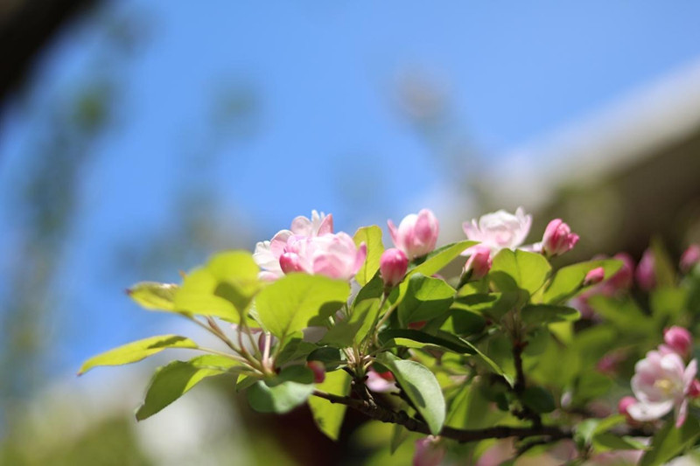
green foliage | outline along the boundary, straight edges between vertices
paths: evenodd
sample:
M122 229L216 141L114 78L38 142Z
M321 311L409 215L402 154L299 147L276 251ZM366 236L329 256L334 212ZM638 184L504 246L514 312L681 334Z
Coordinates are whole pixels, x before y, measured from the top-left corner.
M347 299L350 291L349 285L345 282L324 277L297 273L287 275L263 289L256 297L255 304L258 318L264 328L283 341L290 335L307 327L310 319L320 314L322 309L339 310Z
M412 322L425 321L440 316L448 310L453 301L455 290L443 280L435 278L427 277L419 273L415 273L410 277L404 298L398 306L398 316L400 324L404 326Z
M580 263L564 267L556 272L544 294L543 302L553 304L561 303L575 296L586 288L582 286L585 277L588 272L597 268L602 267L605 273L604 277L605 281L618 272L622 265L621 260L611 259L605 259Z
M384 246L382 240L382 229L374 224L373 226L363 227L357 230L353 238L354 242L357 246L364 242L367 248L367 257L364 264L357 273L355 277L356 281L361 285L367 284L374 276L379 269L381 255L384 251Z
M490 275L492 281L501 292L515 292L521 289L527 291L531 296L543 286L551 270L549 262L540 254L519 250L513 251L509 249L503 249L494 257Z
M665 463L681 453L694 444L700 435L700 424L696 418L689 417L681 428L676 428L672 421L667 421L663 429L658 432L653 438L650 448L644 455L639 466L657 466Z
M337 440L343 421L347 406L336 403L332 403L322 398L312 396L309 400L309 405L315 422L321 432L333 440ZM326 374L325 380L321 383L316 385L316 388L327 393L340 396L345 396L349 394L351 378L345 371L334 371Z
M446 409L444 397L438 381L430 370L421 364L414 361L403 360L390 353L381 353L377 358L379 362L386 366L394 375L401 388L408 397L412 405L423 417L434 435L439 433L445 421Z
M154 282L139 282L127 290L127 294L138 304L146 309L170 311L174 311L174 298L179 287L174 284L169 284Z
M312 371L304 366L288 366L277 377L259 381L247 390L247 398L252 408L259 412L283 414L305 403L314 389Z
M536 413L550 413L556 409L556 405L553 397L551 393L542 387L533 386L535 387L529 387L525 389L521 397L522 400L525 405Z
M128 364L140 361L150 356L158 353L168 348L198 348L197 344L193 341L187 338L176 335L165 335L161 336L155 336L127 344L113 349L95 356L83 363L78 373L78 376L97 366L111 366Z
M521 312L522 321L526 324L535 325L547 324L556 322L573 321L578 320L580 316L579 311L570 307L540 304L524 306Z
M417 330L405 329L392 329L381 332L380 336L380 340L387 345L393 344L397 346L401 346L413 348L421 348L430 345L449 350L461 354L468 354L473 355L477 353L476 348L466 341L444 333L439 336L434 336Z

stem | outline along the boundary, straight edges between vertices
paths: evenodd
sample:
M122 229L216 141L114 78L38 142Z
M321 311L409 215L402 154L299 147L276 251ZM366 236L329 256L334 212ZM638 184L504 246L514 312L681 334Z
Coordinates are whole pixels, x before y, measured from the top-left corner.
M439 435L443 437L452 439L463 443L491 439L500 439L512 437L523 438L538 436L548 437L551 443L561 439L573 437L573 433L555 426L541 426L525 427L497 426L489 428L472 430L443 427ZM427 424L409 416L403 411L396 412L365 400L355 399L330 394L315 389L313 395L327 400L333 403L344 404L362 413L375 420L387 423L391 423L400 425L411 431L428 435L432 434Z

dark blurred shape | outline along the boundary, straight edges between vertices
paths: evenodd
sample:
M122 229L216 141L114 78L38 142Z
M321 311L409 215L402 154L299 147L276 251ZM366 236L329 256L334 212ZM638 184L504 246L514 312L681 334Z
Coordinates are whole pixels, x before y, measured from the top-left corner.
M100 0L11 0L0 4L0 65L0 106L11 93L23 85L38 53L51 42L54 37L65 25L97 4Z

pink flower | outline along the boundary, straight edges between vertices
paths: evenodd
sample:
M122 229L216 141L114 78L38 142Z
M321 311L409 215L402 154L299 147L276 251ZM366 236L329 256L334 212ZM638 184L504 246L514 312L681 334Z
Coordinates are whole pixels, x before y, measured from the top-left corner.
M384 251L380 259L380 268L381 276L386 287L394 287L402 281L408 269L408 258L402 250L395 248L391 248Z
M647 249L644 253L642 258L639 263L636 272L636 279L641 289L648 291L654 288L656 284L655 269L655 260L653 252L651 249Z
M682 272L687 273L691 271L698 262L700 262L700 245L694 244L687 248L681 257L680 264L680 268Z
M489 247L479 244L468 249L462 254L469 255L469 257L463 269L463 274L471 273L469 279L478 280L484 277L488 273L491 268L492 264L491 250Z
M632 396L625 396L619 401L618 406L618 412L623 415L627 417L628 421L631 420L633 421L630 416L628 411L630 406L637 404L638 401Z
M589 271L586 275L583 281L582 286L586 287L594 285L602 282L605 277L605 272L603 267L598 267Z
M688 358L692 350L692 336L687 329L677 326L672 326L664 331L664 339L665 345L660 346L660 351L664 353L674 352L683 358Z
M525 214L521 207L516 210L515 215L509 213L503 210L481 216L478 220L474 219L470 222L463 222L463 229L468 239L482 242L483 246L489 247L494 254L501 249L507 248L515 249L523 243L528 235L532 220L531 216Z
M255 251L253 257L257 264L263 269L259 275L261 279L270 280L274 280L281 277L285 273L280 264L280 259L285 250L289 238L295 235L301 237L313 237L326 234L333 233L333 219L331 214L327 215L318 212L314 210L310 219L302 216L298 216L292 221L291 230L281 230L269 241L263 241L256 244ZM296 267L295 258L288 258L286 264L288 267Z
M553 219L546 227L542 242L542 250L546 255L551 257L560 255L572 249L579 240L579 236L571 231L570 227L560 219Z
M438 466L442 463L446 452L445 447L439 444L439 437L431 436L433 435L420 439L415 442L415 451L412 464L415 466Z
M649 351L645 358L637 362L631 385L638 402L627 407L627 411L632 419L639 421L647 421L661 418L672 410L675 410L676 427L682 426L687 416L688 399L690 391L697 373L697 360L692 360L686 367L680 356L674 353L664 354L658 351Z
M388 220L388 225L391 237L395 247L401 250L411 259L423 256L434 250L437 240L439 232L439 223L433 212L428 209L423 209L417 214L411 214L406 216L400 223L398 229L391 220Z
M380 373L372 369L367 372L367 378L365 385L372 391L376 393L383 393L397 391L398 389L394 381L395 380L393 374L389 371Z
M287 268L291 272L303 272L315 275L319 274L335 279L350 280L362 266L366 257L366 246L363 242L358 248L354 243L353 239L345 233L341 232L336 234L325 234L320 236L310 237L293 236L289 238L280 259L280 268Z

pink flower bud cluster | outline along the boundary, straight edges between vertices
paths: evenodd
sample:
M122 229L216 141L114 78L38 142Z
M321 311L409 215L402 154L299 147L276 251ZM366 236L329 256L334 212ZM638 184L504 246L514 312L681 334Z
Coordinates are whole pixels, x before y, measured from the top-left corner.
M696 378L698 370L695 358L686 365L684 361L688 359L692 351L692 337L686 329L674 326L664 331L664 343L656 350L647 352L646 357L635 364L635 374L632 378L631 385L635 398L625 397L619 402L618 410L632 422L643 422L659 419L673 410L675 414L675 424L677 428L683 425L687 416L689 399L697 397L700 393L700 383Z

